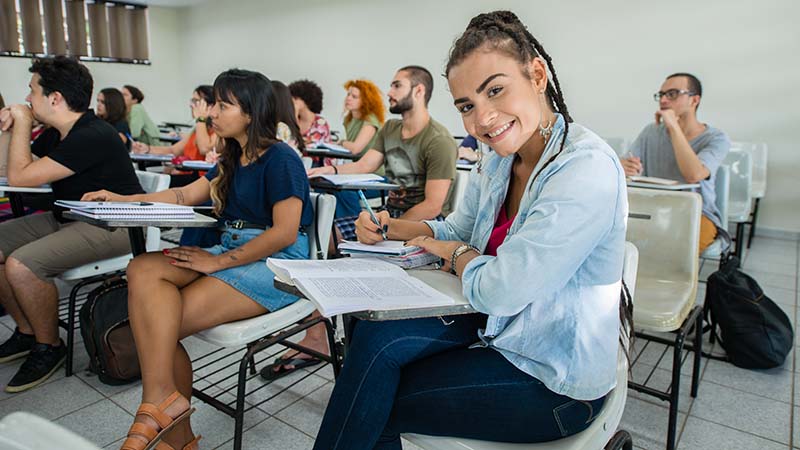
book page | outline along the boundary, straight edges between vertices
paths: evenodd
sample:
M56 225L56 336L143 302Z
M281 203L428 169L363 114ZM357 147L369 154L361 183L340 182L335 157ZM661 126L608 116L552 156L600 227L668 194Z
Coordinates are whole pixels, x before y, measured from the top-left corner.
M291 260L268 258L267 263L268 267L283 281L289 281L304 277L341 277L344 273L351 277L363 277L376 276L387 273L394 277L409 277L402 269L388 262L371 259L363 259L343 258L331 260Z
M330 316L348 312L372 310L412 309L451 305L456 301L417 279L408 277L389 276L351 277L317 277L297 278L296 283L298 288L315 304L324 316Z

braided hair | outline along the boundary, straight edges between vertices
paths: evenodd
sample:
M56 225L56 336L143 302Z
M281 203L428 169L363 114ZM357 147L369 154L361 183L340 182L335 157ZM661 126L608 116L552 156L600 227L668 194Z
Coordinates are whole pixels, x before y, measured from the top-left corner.
M506 10L500 10L479 14L472 19L463 33L454 43L451 49L445 71L445 77L449 75L451 69L462 62L476 50L486 48L501 52L515 59L521 64L525 66L538 57L545 61L550 75L545 92L547 100L554 111L560 113L564 119L564 131L559 149L541 168L534 178L561 154L564 148L569 128L569 124L573 121L565 102L563 92L550 56L539 41L529 31L514 13ZM632 300L623 281L619 307L620 321L620 341L628 357L633 335L632 308ZM522 72L529 80L532 76L527 70Z

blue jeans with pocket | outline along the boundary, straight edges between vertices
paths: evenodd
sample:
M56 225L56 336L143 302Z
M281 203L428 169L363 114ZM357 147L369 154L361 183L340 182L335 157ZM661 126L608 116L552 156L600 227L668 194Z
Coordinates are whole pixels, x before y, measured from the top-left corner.
M481 440L523 443L545 442L575 434L587 428L598 414L606 397L590 401L575 400L552 392L537 379L519 370L494 349L484 347L468 348L478 341L477 330L485 325L486 316L481 314L380 322L361 321L356 324L345 363L334 387L314 448L318 450L401 450L400 433L464 437Z

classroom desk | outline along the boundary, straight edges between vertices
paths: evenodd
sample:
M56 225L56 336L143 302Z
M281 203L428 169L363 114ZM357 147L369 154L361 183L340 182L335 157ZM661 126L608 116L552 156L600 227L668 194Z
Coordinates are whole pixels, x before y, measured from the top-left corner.
M304 156L315 157L322 157L329 158L350 160L354 160L358 159L358 155L336 151L332 151L328 149L318 148L307 148L303 153Z
M349 336L352 336L352 331L356 320L381 321L450 316L477 313L463 296L460 278L440 270L428 269L412 269L407 271L409 275L426 283L455 301L453 305L425 308L413 308L398 310L370 310L344 314L342 316L344 328L344 344L345 356L349 346ZM279 290L304 298L303 294L293 285L282 282L276 277L273 282L275 287Z
M309 178L310 187L315 190L325 193L331 193L345 191L368 190L379 190L381 193L382 206L386 204L386 192L400 190L402 187L396 184L383 182L366 182L357 184L337 185L330 183L319 177Z
M638 182L630 181L626 181L627 186L630 187L662 190L677 191L690 190L695 189L700 187L700 185L696 183L689 184L661 185L661 184Z
M179 142L182 138L180 135L174 135L166 133L161 133L159 136L159 140L172 144Z
M132 254L135 256L146 252L146 243L144 233L144 229L148 227L171 228L212 228L217 227L218 220L195 212L195 219L190 221L182 220L156 219L139 219L135 220L131 219L124 220L112 219L95 219L69 211L65 211L62 217L72 220L88 223L105 229L128 228Z
M470 171L475 167L477 163L459 159L457 162L456 167L457 170Z
M136 163L139 170L145 171L147 167L152 166L159 166L166 162L171 162L174 156L172 155L168 155L145 153L130 153L129 155L132 161Z
M9 201L12 211L14 217L20 217L24 216L25 212L21 193L41 194L52 193L52 189L49 185L45 185L38 187L26 187L8 186L6 178L0 178L0 192L4 193L8 193Z

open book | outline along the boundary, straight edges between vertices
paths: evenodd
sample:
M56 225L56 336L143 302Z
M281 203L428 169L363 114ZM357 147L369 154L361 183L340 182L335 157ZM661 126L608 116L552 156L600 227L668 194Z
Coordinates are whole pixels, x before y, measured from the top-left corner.
M136 202L90 202L78 201L58 200L53 204L68 209L74 213L97 219L144 219L195 220L194 211L191 207L164 203Z
M655 177L643 176L630 176L629 179L634 182L648 183L652 184L663 185L675 185L679 184L679 181L668 179Z
M316 145L316 149L323 149L338 153L351 154L350 150L337 144L321 142Z
M370 258L347 258L332 260L288 260L268 258L267 264L279 280L297 287L317 308L323 316L330 317L344 313L373 310L393 310L423 308L454 305L455 301L422 281L409 275L401 268L390 263Z

